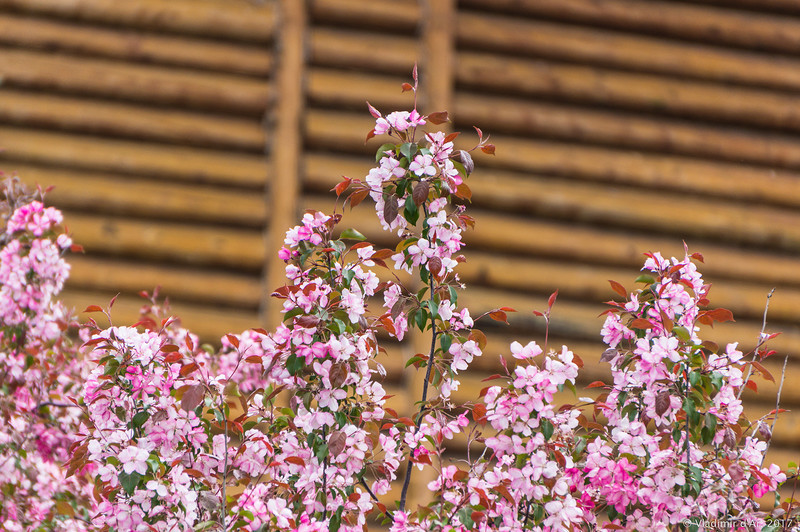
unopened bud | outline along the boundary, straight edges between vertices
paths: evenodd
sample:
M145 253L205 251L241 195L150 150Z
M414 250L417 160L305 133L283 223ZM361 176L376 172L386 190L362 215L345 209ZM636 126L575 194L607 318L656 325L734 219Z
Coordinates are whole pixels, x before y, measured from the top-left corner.
M764 423L760 423L757 430L759 437L763 440L767 442L771 440L772 434L770 428Z
M460 159L468 176L474 171L474 163L470 153L464 150L460 150Z

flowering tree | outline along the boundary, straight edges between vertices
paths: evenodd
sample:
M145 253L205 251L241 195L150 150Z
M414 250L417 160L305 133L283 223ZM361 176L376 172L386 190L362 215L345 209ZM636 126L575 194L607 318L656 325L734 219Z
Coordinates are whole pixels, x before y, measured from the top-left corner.
M573 389L582 362L566 347L545 352L537 343L510 345L515 361L473 404L457 405L451 398L462 374L487 343L467 309L458 306L462 232L475 223L464 211L471 194L465 180L474 169L470 152L453 147L457 135L427 129L448 120L445 112L422 115L415 109L384 115L370 105L376 123L369 135L390 139L377 149L376 165L363 180L345 178L334 190L352 208L370 197L383 228L399 235L395 250L375 248L356 230L338 228L343 216L311 211L287 235L279 256L286 262L287 283L272 294L283 301L283 323L273 332L255 329L222 338L220 351L209 352L152 298L137 325L100 328L92 320L81 328L82 348L68 341L69 318L55 298L69 269L60 256L72 243L56 230L61 214L34 201L13 200L5 231L0 278L2 293L0 431L0 519L6 529L139 530L363 530L369 522L382 521L394 531L437 530L702 530L706 519L746 519L762 530L781 528L772 518L794 516L792 500L766 507L755 501L776 490L787 477L777 466L762 466L769 436L769 416L749 424L743 417L739 391L748 385L750 370L769 375L759 362L763 349L746 362L734 343L721 349L700 337L700 325L730 319L729 311L708 308L708 290L695 266L698 254L670 260L649 253L635 291L611 284L626 301L612 304L602 331L614 382L591 384L603 392L597 399L582 398L569 405L553 404L557 391ZM430 336L430 351L411 358L407 364L424 373L423 390L412 416L401 416L385 405L377 331L401 340L413 328ZM407 500L413 469L434 469L429 504L410 509ZM455 462L445 456L446 442L459 434L468 441L468 460ZM415 280L380 281L377 270L406 270ZM494 153L479 129L476 149ZM511 309L498 308L487 316L502 321ZM383 298L379 312L371 309L367 298ZM413 83L403 87L416 95L416 71ZM555 293L544 316L549 320Z

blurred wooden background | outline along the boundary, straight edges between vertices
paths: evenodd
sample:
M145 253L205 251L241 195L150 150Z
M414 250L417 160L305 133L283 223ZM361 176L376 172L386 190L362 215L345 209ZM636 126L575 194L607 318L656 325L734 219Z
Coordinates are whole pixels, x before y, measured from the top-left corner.
M118 324L134 319L141 302L135 294L159 284L186 325L211 342L223 334L276 323L268 295L282 280L282 266L275 253L284 233L308 207L331 211L335 198L328 190L344 175L364 177L377 144L362 142L372 123L364 100L386 112L413 104L398 88L418 61L423 88L422 111L449 110L467 148L472 124L493 135L497 156L480 158L471 180L477 229L468 235L468 262L461 267L473 315L504 304L518 309L510 327L483 326L490 340L486 355L464 381L458 398L474 398L512 339L543 341L543 322L531 315L558 288L550 345L568 343L584 360L583 384L608 375L599 358L602 302L615 297L606 280L614 279L631 289L646 250L682 256L684 242L705 256L713 303L733 310L737 324L717 326L705 336L719 343L738 340L745 351L756 343L768 291L777 288L769 306L768 331L784 332L771 345L781 353L766 365L779 380L783 354L790 356L781 406L800 408L800 103L800 0L491 0L0 0L0 168L29 182L57 186L48 199L66 212L69 228L87 253L74 257L67 299L80 309L122 293L115 306ZM415 338L390 351L388 387L399 405L412 405L420 383L401 374L402 363L425 342ZM780 464L799 459L800 412L780 417L771 453ZM759 379L760 394L748 394L751 415L772 410L777 386ZM366 205L346 215L347 226L374 227L372 209Z

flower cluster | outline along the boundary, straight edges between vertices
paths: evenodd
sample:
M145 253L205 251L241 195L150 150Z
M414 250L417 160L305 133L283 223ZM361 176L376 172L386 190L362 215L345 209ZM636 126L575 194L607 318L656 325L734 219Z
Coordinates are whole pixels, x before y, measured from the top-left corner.
M352 208L370 197L383 227L401 239L392 249L377 248L355 229L340 229L341 215L309 211L287 234L278 256L285 261L286 283L272 294L283 303L283 322L273 331L254 329L222 337L219 349L205 347L152 299L137 325L99 327L92 320L81 329L82 349L68 341L69 316L56 300L69 269L60 255L72 244L58 229L62 214L29 198L9 210L0 265L0 488L3 494L0 517L3 529L126 530L242 530L361 531L377 520L394 531L668 530L688 519L745 518L769 531L768 516L794 516L792 502L761 508L756 500L776 490L787 477L777 466L762 466L769 436L768 417L746 424L739 393L750 383L747 366L765 375L760 350L750 362L734 343L722 349L701 339L701 325L730 319L729 311L708 308L709 289L694 265L699 255L667 260L657 253L648 254L637 291L611 284L626 301L612 304L602 331L613 381L592 383L602 394L559 406L561 395L574 389L582 361L566 345L555 351L534 342L510 344L510 361L475 403L456 405L453 394L474 359L482 355L487 341L468 309L458 305L464 231L475 223L464 211L472 195L466 181L473 169L471 151L495 152L481 133L473 150L455 150L456 135L429 129L447 120L447 113L394 112L384 115L370 105L375 124L367 137L384 136L374 167L361 179L344 178L334 189ZM382 381L386 371L376 359L386 335L400 341L412 333L430 335L430 351L410 357L406 365L424 372L421 396L410 413L391 410ZM430 498L408 501L413 471L427 469ZM466 460L448 458L448 446L455 440L466 441ZM512 309L503 307L486 314L501 322Z
M9 212L0 238L0 396L0 528L11 531L31 530L48 523L56 523L61 530L82 530L86 529L87 493L78 479L68 478L68 471L62 466L67 460L79 426L80 411L69 400L86 372L65 332L72 319L57 297L70 270L62 255L71 247L71 239L60 230L61 213L52 207L45 208L38 197L20 195L15 182L11 179L5 183L5 211Z

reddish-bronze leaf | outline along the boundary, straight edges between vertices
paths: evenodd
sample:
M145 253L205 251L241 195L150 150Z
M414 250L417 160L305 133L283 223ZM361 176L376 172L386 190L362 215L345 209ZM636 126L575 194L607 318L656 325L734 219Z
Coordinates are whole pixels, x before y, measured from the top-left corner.
M412 90L413 90L413 86L410 84L406 82L403 82L401 86L402 92L406 92Z
M429 259L428 264L428 269L431 274L435 277L437 277L442 268L442 263L440 257L434 256Z
M231 334L226 334L226 338L231 345L238 349L239 345L239 340L236 336Z
M607 385L603 382L598 380L599 381L594 381L588 385L587 384L587 388L595 388L600 387L604 387Z
M182 367L180 371L180 375L185 377L193 372L198 369L198 365L196 363L192 362L192 363L186 365Z
M328 447L330 452L332 456L337 456L341 454L344 450L346 445L347 436L342 430L338 430L331 433L328 442Z
M343 176L345 178L341 182L336 185L332 190L336 192L338 198L349 186L352 180L350 178Z
M502 322L508 324L506 311L505 313L504 311L497 309L499 310L490 311L489 316L496 321Z
M439 125L445 123L449 121L448 112L446 111L442 111L440 112L436 112L429 114L427 118L429 122L435 125Z
M396 219L398 215L398 209L397 196L393 194L389 194L385 199L383 211L383 217L387 224L392 224Z
M631 322L630 327L640 329L653 329L653 324L649 320L642 318L637 318Z
M291 464L293 464L301 466L305 466L306 464L304 459L300 457L296 456L290 456L286 458L285 457L285 461Z
M181 353L177 352L172 352L174 353L168 353L164 358L164 362L168 364L174 363L179 361L182 360L183 356Z
M374 118L378 118L382 116L381 115L379 111L368 102L366 102L368 109L370 113Z
M472 416L474 421L479 424L483 425L487 422L486 415L487 410L485 405L482 403L478 403L473 407L472 412Z
M661 392L656 396L655 405L655 411L658 416L663 416L665 412L669 409L670 405L670 396L669 392L665 390Z
M202 478L205 476L201 471L194 469L189 468L191 469L184 469L183 471L188 475L195 478Z
M609 280L609 284L610 283L613 290L624 298L627 298L628 296L627 292L623 286L619 283L613 280Z
M97 305L90 305L86 307L86 309L82 312L86 313L101 312L103 312L103 308Z
M471 190L465 182L463 182L457 185L455 194L458 198L467 200L471 202L472 194Z
M475 342L481 350L485 349L487 343L487 339L484 333L477 329L472 329L468 337L469 340L475 341Z
M448 143L454 141L455 137L456 139L460 133L461 132L455 132L448 134L445 138L444 143Z
M316 328L320 321L319 317L311 315L303 315L295 318L295 323L300 326L304 328L310 328L308 329Z
M756 361L751 361L752 365L764 376L764 378L774 383L776 381L772 375L763 365Z
M351 208L355 207L363 201L369 193L369 189L361 189L353 192L348 198Z
M421 181L416 183L412 191L412 198L414 202L417 206L421 205L428 199L429 191L430 187L428 181Z
M753 380L749 379L748 380L745 384L746 387L757 393L758 391L757 385Z
M205 393L205 387L201 384L196 384L191 386L186 390L184 392L181 401L181 408L185 411L192 411L198 407L203 400Z
M481 149L485 154L494 155L495 153L495 146L492 144L487 144L483 146L482 145Z
M558 294L558 290L557 289L549 296L548 301L548 311L552 308L557 298Z

